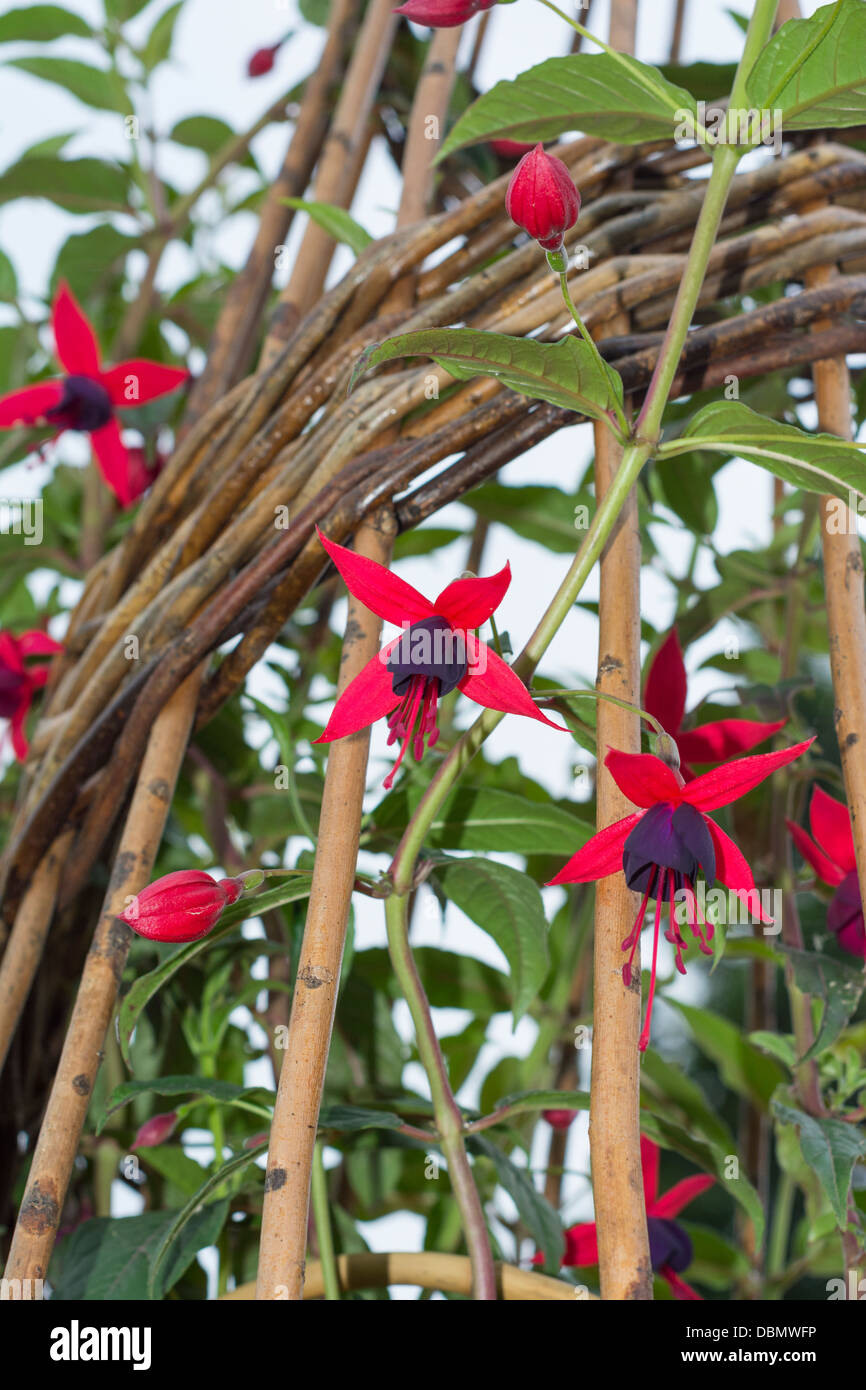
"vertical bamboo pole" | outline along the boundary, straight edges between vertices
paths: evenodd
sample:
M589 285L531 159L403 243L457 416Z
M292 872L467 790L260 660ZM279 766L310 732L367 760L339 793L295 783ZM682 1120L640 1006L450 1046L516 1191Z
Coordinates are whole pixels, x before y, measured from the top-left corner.
M621 944L631 930L637 913L637 899L618 874L596 884L594 961L593 1040L589 1134L602 1299L643 1300L652 1298L652 1280L640 1159L639 1092L640 970L633 971L631 988L623 986ZM640 574L641 554L636 491L631 492L600 561L599 650L597 689L632 703L640 703ZM640 751L640 724L637 715L601 700L597 718L598 758L597 829L601 830L633 810L601 763L609 746L628 752ZM622 451L605 426L595 426L596 505L603 498L620 463ZM634 52L638 0L623 0L611 8L611 44L623 51ZM627 317L621 315L604 326L612 335L628 331Z
M117 918L130 897L146 885L163 831L194 715L204 666L199 667L178 688L153 727L118 850L96 931L87 957L69 1027L33 1159L5 1271L6 1278L45 1278L80 1138L131 941L131 930Z
M347 920L355 876L370 734L366 729L330 745L313 878L289 1027L288 1044L281 1070L268 1154L256 1296L259 1300L302 1299L311 1170L325 1070L336 1005ZM382 623L362 603L350 596L338 687L338 695L378 650ZM388 564L396 526L392 511L384 508L358 530L355 551L381 564Z

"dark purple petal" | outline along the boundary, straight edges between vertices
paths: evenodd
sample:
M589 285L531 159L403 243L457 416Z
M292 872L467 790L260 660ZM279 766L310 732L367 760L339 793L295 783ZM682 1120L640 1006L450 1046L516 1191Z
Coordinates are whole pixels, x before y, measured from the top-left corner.
M827 927L834 933L840 932L860 915L862 918L862 903L857 872L855 870L848 873L838 887L829 906L827 916Z
M434 616L411 624L396 642L387 660L388 671L391 675L394 694L402 696L408 689L410 683L416 676L423 676L425 681L438 680L440 698L451 692L467 674L468 658L466 639L462 632L455 631L444 617Z
M678 1274L687 1269L693 1258L693 1247L690 1238L681 1226L673 1220L655 1217L649 1217L647 1221L652 1268L657 1271L664 1265Z
M112 417L112 407L108 391L99 381L91 377L80 375L71 375L64 380L61 399L57 404L46 411L46 418L61 428L83 431L95 431L107 424Z
M646 892L654 868L674 870L675 888L681 887L683 879L695 879L699 868L703 868L708 883L711 887L715 878L715 855L710 834L703 817L686 803L675 808L671 803L662 803L649 809L630 833L624 844L623 869L629 887L639 892ZM671 880L666 874L663 879L662 897L671 897Z

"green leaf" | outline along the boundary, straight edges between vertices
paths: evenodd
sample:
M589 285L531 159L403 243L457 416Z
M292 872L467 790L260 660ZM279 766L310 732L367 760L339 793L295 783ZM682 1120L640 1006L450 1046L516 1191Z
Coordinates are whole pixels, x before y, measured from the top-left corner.
M580 1111L589 1110L590 1098L588 1091L532 1090L508 1094L495 1102L495 1110L507 1107L514 1113L519 1113L550 1109Z
M127 255L140 244L138 240L123 234L108 222L81 233L76 233L69 237L59 251L52 275L52 287L62 280L66 280L78 298L86 301L95 290L107 291L111 288L114 278L121 275Z
M135 17L148 4L150 0L102 0L107 18L121 24Z
M842 0L841 4L823 6L807 19L797 19L787 22L764 48L748 78L747 87L749 105L766 110L780 110L783 129L787 132L798 129L839 128L863 124L866 119L866 8L860 0Z
M219 117L204 114L186 117L176 123L169 136L172 140L186 147L200 150L211 158L221 152L235 137L235 133L230 125ZM258 166L253 155L248 149L238 161L241 166L257 170Z
M59 1279L53 1284L52 1301L119 1301L149 1299L148 1270L152 1259L174 1227L178 1216L175 1212L149 1212L135 1217L113 1218L93 1218L82 1223L62 1246L62 1267ZM175 1248L160 1285L161 1296L167 1293L189 1267L198 1251L214 1243L223 1227L228 1209L228 1201L220 1201L194 1214L187 1225L184 1238Z
M765 1110L775 1089L784 1079L784 1073L775 1060L766 1056L750 1043L736 1025L709 1011L668 999L667 1003L678 1010L687 1022L698 1046L719 1068L725 1084L735 1091L751 1100L758 1108Z
M223 912L216 928L206 937L179 947L153 970L135 981L122 1001L118 1019L118 1031L122 1056L131 1070L129 1046L139 1016L148 1003L165 983L184 965L211 945L232 932L239 922L289 902L308 896L312 875L303 874L295 878L283 881L280 886L249 898L243 896Z
M0 249L0 301L7 302L14 302L17 297L18 289L17 277L13 264L5 252Z
M594 832L594 828L551 801L537 801L497 789L481 787L461 787L447 797L431 824L425 843L434 848L491 851L511 851L526 855L535 853L574 854ZM373 814L372 830L389 831L399 837L420 795L420 789L413 795L402 788L386 797Z
M62 88L91 108L129 114L131 110L131 104L122 79L115 73L71 59L38 56L20 58L9 61L8 65L19 69Z
M557 487L541 485L508 486L497 482L491 482L474 489L462 498L463 503L488 521L501 522L517 534L559 553L573 555L582 537L582 522L592 513L592 499L588 493L569 493ZM585 514L580 511L581 505L586 507Z
M135 1096L150 1093L162 1096L176 1096L185 1095L206 1097L219 1103L232 1104L242 1100L248 1100L252 1103L272 1105L275 1094L262 1087L249 1087L222 1080L189 1074L162 1077L149 1080L123 1082L116 1087L107 1101L105 1113L98 1125L100 1132L109 1117Z
M299 0L299 7L301 14L308 22L320 27L327 27L330 11L330 0Z
M121 166L90 157L66 160L48 156L31 156L19 161L4 172L0 180L0 202L7 202L20 197L44 198L73 213L116 211L129 212L128 188L129 182L128 172Z
M202 1166L186 1154L178 1144L165 1144L146 1148L138 1153L138 1160L147 1168L152 1168L171 1183L185 1196L190 1196L198 1191L207 1173Z
M152 1255L147 1280L147 1298L161 1298L171 1285L178 1260L191 1243L191 1229L206 1198L236 1172L246 1167L268 1148L266 1141L231 1158L209 1177L174 1218ZM223 1208L222 1220L216 1228L214 1240L222 1229L228 1209L229 1199L223 1199L204 1210L214 1212L211 1228L215 1225L218 1211Z
M519 75L516 79L501 81L474 102L455 124L437 158L441 159L457 149L496 137L530 142L559 138L569 130L628 144L671 137L687 111L697 118L697 106L690 92L666 80L657 70L632 58L578 54L549 59Z
M797 1128L803 1159L816 1174L829 1201L838 1225L843 1228L847 1223L847 1206L854 1163L866 1157L866 1135L852 1125L834 1119L817 1119L776 1099L771 1107L778 1119Z
M148 73L169 57L176 23L183 5L183 0L178 0L175 4L169 7L156 21L141 53L141 60Z
M548 967L547 925L540 890L524 873L498 862L468 857L437 868L436 877L447 897L500 946L509 964L514 994L513 1007L515 1025L532 1002L546 975Z
M454 329L434 329L401 335L369 348L361 354L353 372L350 390L363 372L383 363L402 357L424 355L432 358L460 381L480 376L492 376L520 394L571 410L592 419L602 419L623 400L621 379L613 370L603 371L590 347L580 337L568 336L554 343L458 328Z
M474 1135L467 1140L467 1147L473 1152L489 1159L494 1165L498 1181L515 1203L520 1217L544 1254L546 1265L558 1271L564 1248L564 1234L559 1216L534 1185L531 1174L515 1165L509 1157L487 1139Z
M347 1132L352 1132L370 1129L399 1129L403 1122L398 1115L387 1111L378 1111L350 1105L333 1104L322 1107L319 1119L319 1130L330 1129Z
M679 439L662 444L659 453L667 459L690 449L697 440L701 449L745 458L795 486L811 492L832 493L848 501L849 492L866 497L866 456L857 446L828 434L810 434L795 427L764 417L740 402L718 401L700 410Z
M835 1042L855 1011L866 984L862 970L817 953L793 948L779 942L778 948L792 964L796 985L802 991L824 1001L824 1010L817 1036L809 1049L797 1062L803 1062L817 1055Z
M315 223L336 240L347 244L357 257L373 240L372 236L343 208L329 203L313 201L295 197L287 197L280 200L284 205L306 212Z
M81 17L59 6L50 4L41 4L9 11L0 17L0 43L15 41L47 42L66 35L92 37L93 31L88 23Z
M510 982L504 973L472 957L434 947L414 947L414 959L430 1004L434 1007L455 1007L467 1009L486 1018L497 1012L510 1010ZM387 949L375 948L357 952L352 969L377 989L395 998L402 998Z
M716 63L705 61L697 61L690 64L661 64L659 70L665 79L687 90L696 99L709 102L728 95L731 91L737 67L737 63Z

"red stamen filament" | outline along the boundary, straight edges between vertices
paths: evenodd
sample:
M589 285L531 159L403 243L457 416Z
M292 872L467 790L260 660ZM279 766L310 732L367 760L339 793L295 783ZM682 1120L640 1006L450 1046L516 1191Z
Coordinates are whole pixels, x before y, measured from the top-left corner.
M641 933L649 899L650 899L658 870L656 866L653 866L649 882L640 907L637 918L631 932L622 943L622 950L630 950L628 961L622 966L622 975L624 986L630 987L632 965Z
M382 785L389 790L411 740L416 761L420 761L423 756L425 745L429 748L434 746L439 736L437 713L439 683L437 679L428 680L425 676L419 675L412 678L408 690L400 703L388 718L389 736L387 741L389 746L399 739L402 744L397 759Z
M639 1051L645 1051L649 1043L652 1008L656 983L657 961L662 905L668 874L670 874L671 895L673 895L674 874L672 870L663 870L659 892L656 903L656 909L654 923L653 950L650 985L644 1025L638 1043Z
M713 951L709 943L713 935L713 927L704 917L698 905L691 880L686 880L689 893L689 926L699 945L700 951L706 955L712 955ZM701 929L702 927L706 928L706 939Z

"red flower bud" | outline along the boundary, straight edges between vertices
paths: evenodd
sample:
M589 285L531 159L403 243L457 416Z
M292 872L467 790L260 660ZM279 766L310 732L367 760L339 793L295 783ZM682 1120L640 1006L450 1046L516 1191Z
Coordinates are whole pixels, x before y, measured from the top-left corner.
M569 1128L576 1117L576 1112L569 1110L544 1110L542 1113L543 1117L551 1127L557 1130L566 1130Z
M265 75L273 69L277 52L282 45L277 44L271 47L264 47L253 53L248 62L247 69L248 76L252 78Z
M562 249L564 232L577 223L581 202L579 193L564 163L556 157L548 155L540 143L521 159L510 180L505 200L506 210L513 221L539 243L544 250L554 252Z
M172 1134L178 1119L177 1112L169 1112L153 1116L140 1127L132 1143L132 1149L157 1146L161 1144Z
M498 0L405 0L404 4L395 9L395 13L402 14L415 23L434 28L460 26L477 13L491 8Z
M184 943L200 939L212 929L225 907L239 898L244 886L241 879L224 879L217 881L210 874L197 870L184 870L171 873L152 883L136 896L119 916L130 928L143 937L163 942Z

